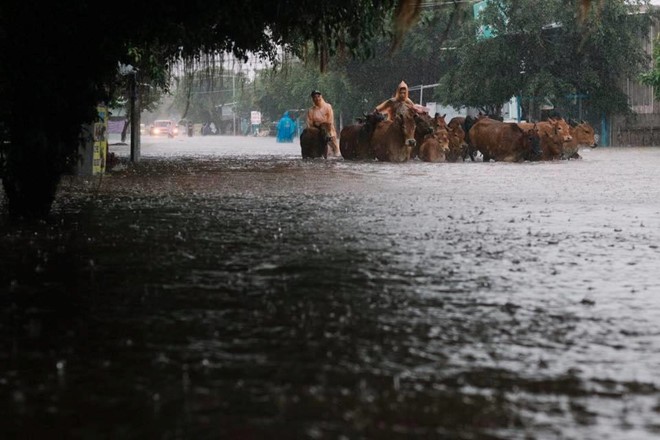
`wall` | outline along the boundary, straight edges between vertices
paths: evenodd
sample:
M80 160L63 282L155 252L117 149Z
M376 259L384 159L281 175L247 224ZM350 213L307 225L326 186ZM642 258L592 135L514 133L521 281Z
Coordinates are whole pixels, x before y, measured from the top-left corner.
M660 146L660 102L654 98L654 88L642 84L635 80L628 79L621 86L628 96L629 103L636 116L628 120L623 116L617 116L610 118L610 124L609 137L611 146ZM653 52L653 48L660 31L658 23L652 26L648 40L643 40L642 44L646 52L650 57ZM653 66L649 64L649 69Z
M633 120L627 121L621 115L612 119L611 135L611 145L623 147L632 146L660 146L660 113L654 113L650 114L638 114Z

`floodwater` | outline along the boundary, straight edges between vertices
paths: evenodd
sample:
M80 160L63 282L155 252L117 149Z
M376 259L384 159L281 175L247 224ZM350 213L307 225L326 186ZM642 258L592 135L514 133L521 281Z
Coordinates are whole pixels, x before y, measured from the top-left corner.
M583 160L546 163L357 163L339 159L302 161L298 144L276 144L273 138L211 137L142 140L143 162L91 179L65 177L49 222L27 226L0 226L0 438L321 439L660 439L660 148L604 148L582 151ZM124 145L110 148L123 158L129 153Z

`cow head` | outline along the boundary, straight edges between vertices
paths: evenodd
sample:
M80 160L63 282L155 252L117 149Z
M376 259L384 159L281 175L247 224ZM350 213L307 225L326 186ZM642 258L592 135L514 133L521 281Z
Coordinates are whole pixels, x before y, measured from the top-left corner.
M401 129L404 136L405 141L405 145L413 147L416 145L415 136L416 123L415 122L415 112L411 109L406 106L401 106L396 113L395 117L395 121Z
M318 127L321 139L326 143L330 141L331 139L331 125L328 123L321 123L317 125L319 126Z
M446 115L447 114L441 115L438 113L436 113L433 119L434 121L434 127L438 128L439 129L447 129L447 123L445 119Z
M571 132L569 124L562 118L549 118L548 120L554 128L555 132L561 137L563 142L568 142L572 140Z
M583 121L571 127L571 133L572 137L576 140L578 147L583 147L596 148L597 145L594 128L588 123Z
M417 139L422 138L428 134L433 133L433 121L431 117L426 113L421 114L415 114L414 116L416 127L415 136Z
M449 152L450 134L449 130L446 128L438 128L434 131L433 135L436 139L441 149L445 154Z

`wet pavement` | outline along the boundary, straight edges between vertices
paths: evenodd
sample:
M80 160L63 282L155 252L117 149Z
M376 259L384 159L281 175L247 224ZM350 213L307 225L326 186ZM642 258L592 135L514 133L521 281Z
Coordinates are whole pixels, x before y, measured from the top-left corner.
M271 138L207 136L203 138L143 139L141 162L92 179L64 178L50 221L30 226L0 225L0 438L325 439L659 439L660 435L660 150L652 148L605 148L581 151L584 160L517 164L468 162L455 164L351 162L340 159L302 161L298 144L278 144ZM129 147L115 144L110 150L125 159Z

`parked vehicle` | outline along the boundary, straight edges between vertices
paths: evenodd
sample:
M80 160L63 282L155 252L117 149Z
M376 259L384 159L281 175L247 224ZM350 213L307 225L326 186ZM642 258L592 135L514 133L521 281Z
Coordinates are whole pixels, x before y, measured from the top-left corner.
M178 135L179 129L175 123L171 120L156 120L152 125L150 131L150 135L154 136L165 135L169 137L173 137Z

